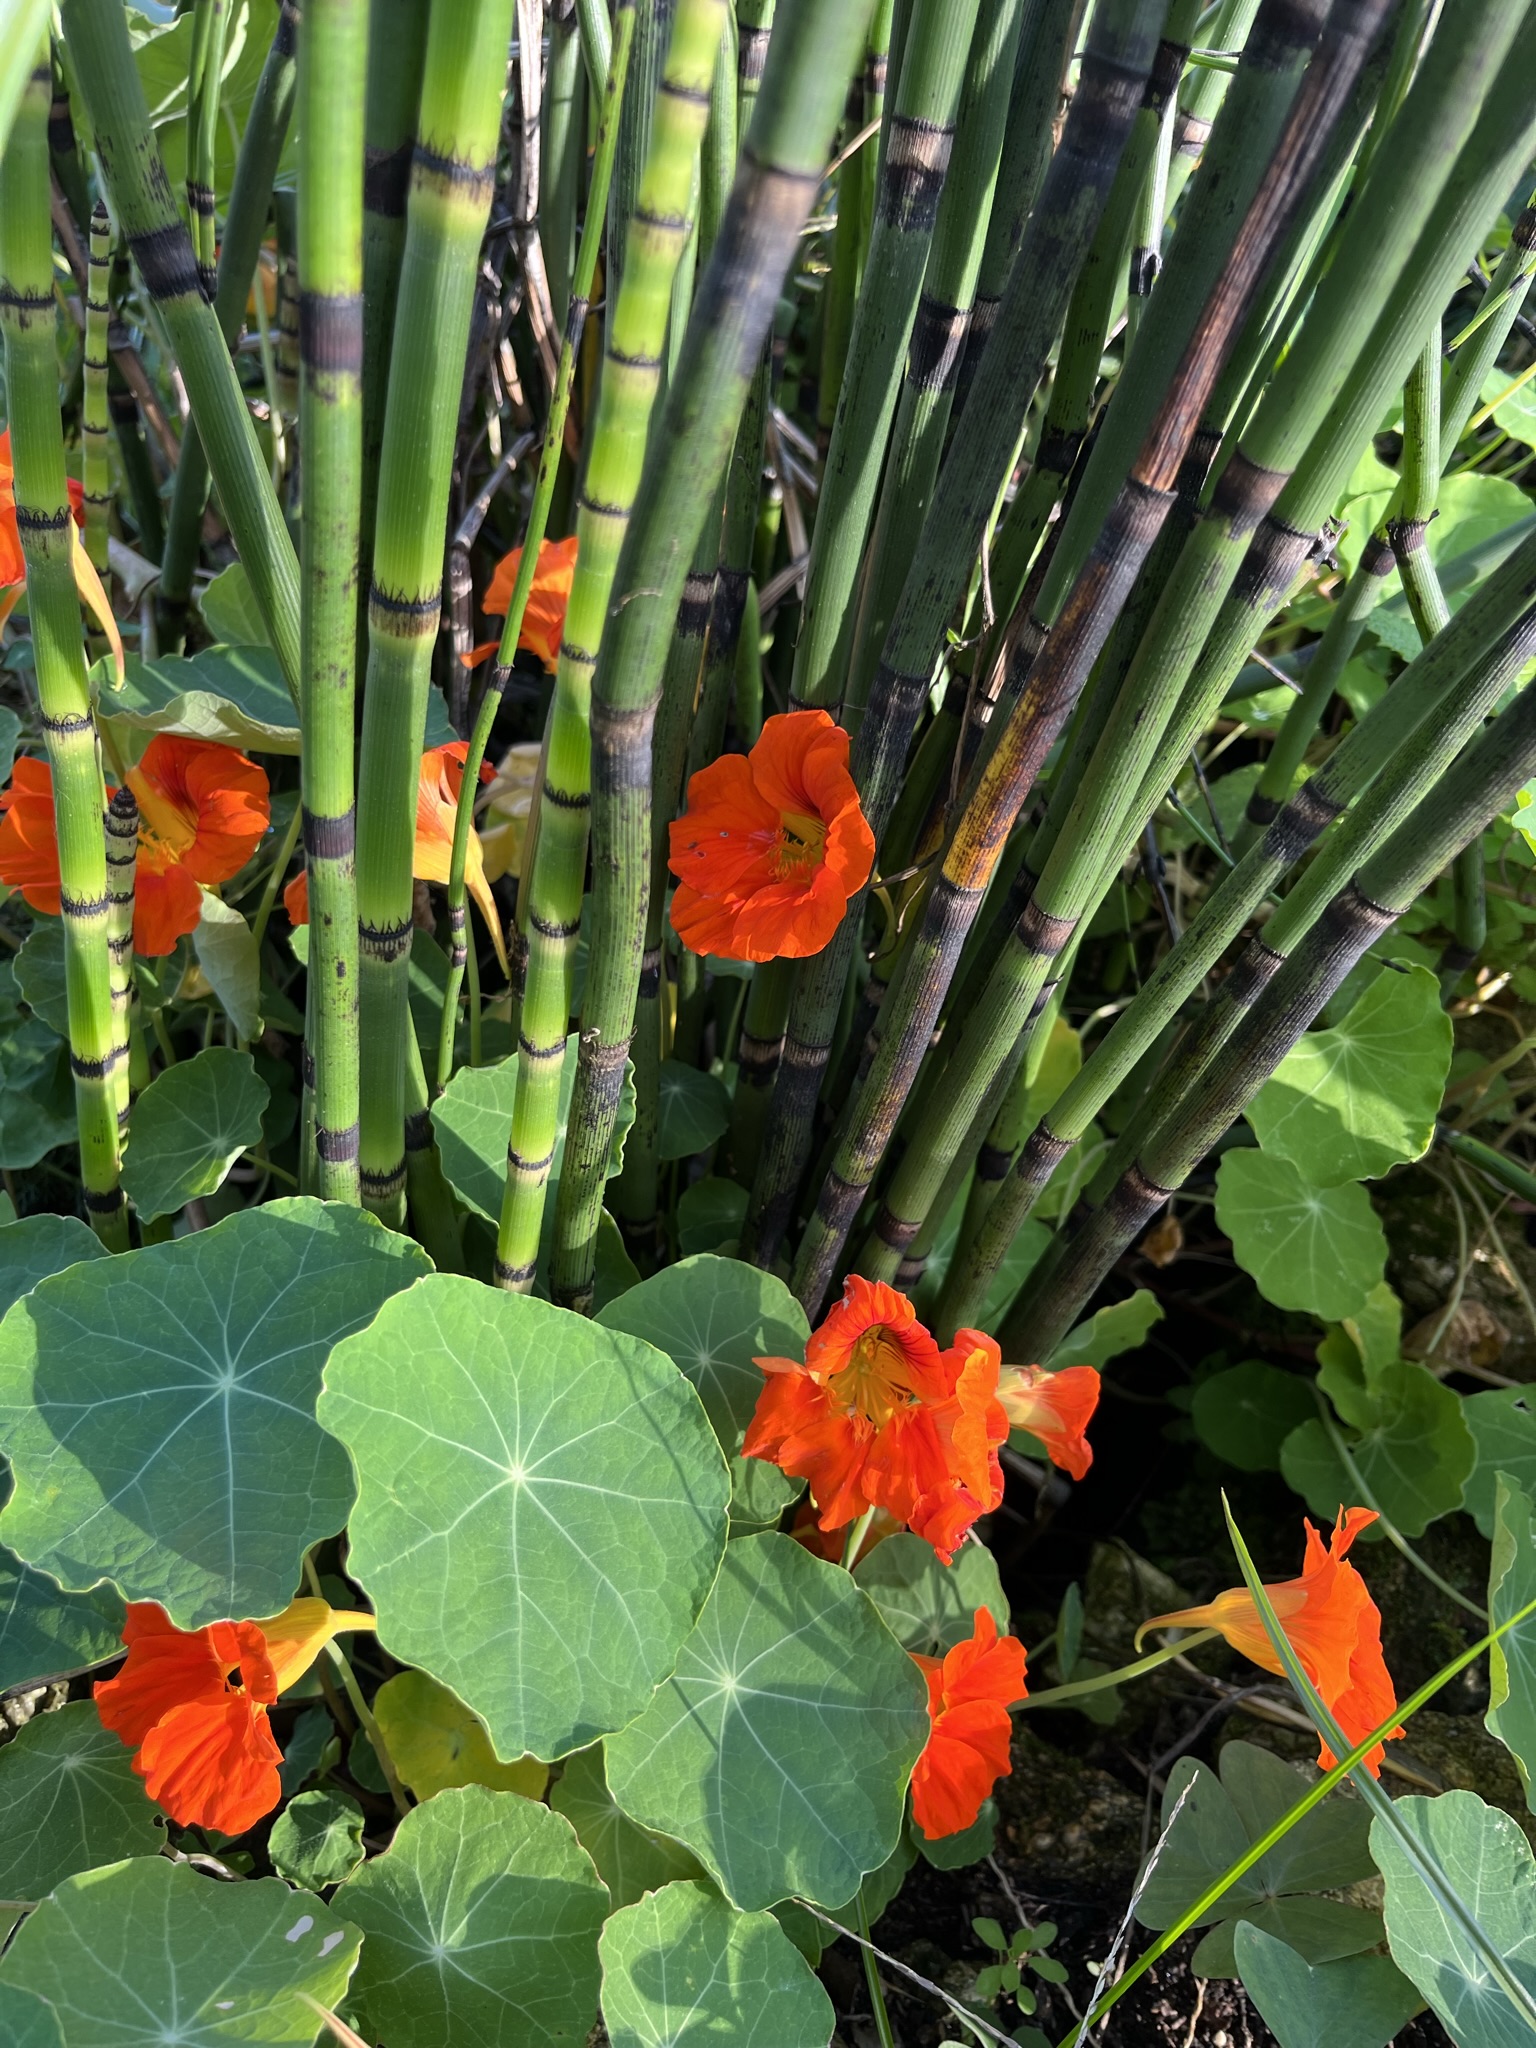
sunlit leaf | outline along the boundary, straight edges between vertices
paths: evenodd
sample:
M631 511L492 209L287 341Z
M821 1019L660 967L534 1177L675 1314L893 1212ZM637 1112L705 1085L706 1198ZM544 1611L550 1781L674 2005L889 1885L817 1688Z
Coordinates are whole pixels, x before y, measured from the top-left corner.
M853 1576L879 1609L888 1626L908 1651L938 1657L972 1634L976 1609L988 1609L1004 1633L1009 1627L1009 1610L992 1553L982 1544L963 1544L948 1567L941 1563L930 1544L906 1531L885 1538L858 1560Z
M134 1109L129 1144L123 1162L123 1184L130 1198L144 1218L177 1212L190 1200L213 1193L222 1183L235 1159L262 1139L262 1116L270 1097L266 1084L258 1077L251 1054L222 1047L210 1047L160 1072L140 1097Z
M1385 1235L1364 1188L1354 1182L1326 1189L1312 1185L1292 1162L1249 1147L1226 1151L1217 1169L1215 1214L1218 1225L1232 1240L1233 1254L1267 1299L1283 1308L1307 1310L1329 1321L1354 1313L1383 1275L1387 1249Z
M550 1795L550 1806L569 1820L609 1890L613 1906L625 1906L672 1880L703 1875L699 1861L681 1844L636 1824L620 1809L607 1786L601 1744L568 1758Z
M13 1900L41 1900L66 1877L128 1857L156 1855L165 1840L161 1818L131 1766L131 1753L116 1734L104 1728L93 1702L79 1700L53 1712L35 1713L0 1751L0 1896Z
M290 1882L316 1891L345 1881L364 1859L363 1835L365 1819L361 1808L349 1794L330 1788L304 1793L290 1800L271 1828L268 1850L275 1871Z
M422 1671L406 1670L387 1679L374 1696L373 1710L386 1746L402 1783L420 1800L428 1800L442 1790L474 1783L536 1799L543 1795L549 1774L547 1766L530 1757L504 1762L495 1755L483 1722L445 1687Z

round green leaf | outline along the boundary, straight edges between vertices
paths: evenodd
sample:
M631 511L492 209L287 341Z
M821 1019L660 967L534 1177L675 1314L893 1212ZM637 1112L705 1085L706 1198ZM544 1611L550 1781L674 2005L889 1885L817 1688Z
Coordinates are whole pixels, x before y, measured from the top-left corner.
M1466 1486L1464 1504L1484 1536L1491 1539L1496 1527L1496 1481L1501 1471L1528 1493L1536 1497L1536 1410L1532 1404L1532 1389L1525 1385L1475 1394L1463 1400L1463 1414L1475 1441L1476 1463Z
M1476 1453L1460 1396L1421 1365L1400 1360L1375 1372L1358 1413L1362 1427L1347 1447L1371 1499L1402 1534L1416 1538L1433 1521L1459 1507ZM1356 1499L1361 1491L1318 1418L1294 1429L1281 1445L1281 1471L1319 1517L1331 1523L1340 1504Z
M200 969L239 1035L248 1040L259 1037L262 1029L259 953L252 928L238 910L207 889L203 891L199 922L191 937Z
M70 1675L120 1654L125 1611L119 1594L105 1583L83 1594L64 1594L52 1579L31 1569L10 1551L0 1547L0 1691L31 1681ZM9 1479L0 1477L0 1496L9 1491Z
M702 1883L675 1882L612 1915L601 1937L603 2015L611 2048L713 2048L728 2041L732 2048L825 2048L836 2020L829 1998L802 1957L769 1912L739 1912Z
M344 1525L353 1494L345 1456L314 1420L324 1357L337 1340L367 1325L383 1301L430 1268L415 1244L346 1206L295 1198L246 1211L184 1239L80 1266L40 1285L0 1324L0 1438L13 1463L17 1491L0 1518L0 1536L25 1560L77 1592L108 1576L129 1599L158 1601L186 1629L223 1617L272 1614L292 1596L306 1548Z
M1326 1320L1339 1320L1357 1311L1385 1272L1386 1237L1365 1190L1355 1182L1327 1189L1312 1186L1292 1162L1249 1147L1226 1152L1217 1170L1215 1215L1219 1226L1231 1239L1235 1259L1254 1279L1265 1298L1283 1308L1309 1311Z
M1289 1945L1246 1921L1235 1929L1235 1959L1245 1988L1283 2048L1385 2048L1422 2004L1416 1987L1385 1956L1354 1956L1313 1967Z
M811 1328L799 1303L781 1279L742 1262L702 1253L656 1273L601 1310L596 1319L603 1327L639 1336L666 1353L696 1388L714 1429L728 1455L738 1451L765 1381L757 1356L803 1357Z
M59 2017L65 2048L227 2048L233 2043L260 2043L262 2048L312 2048L320 2022L304 1995L333 2010L343 1998L359 1946L358 1935L317 1899L273 1879L220 1884L160 1857L144 1856L64 1881L24 1922L0 1966L0 1980L45 1998Z
M1536 1615L1507 1630L1490 1651L1490 1702L1485 1718L1487 1727L1511 1752L1519 1768L1529 1804L1536 1779ZM1497 1476L1497 1509L1489 1577L1489 1616L1495 1627L1509 1622L1536 1598L1536 1512L1531 1497L1503 1473Z
M746 1215L749 1198L747 1189L735 1182L716 1176L705 1176L679 1193L676 1209L680 1251L684 1257L718 1249L738 1238Z
M364 1861L364 1816L361 1808L349 1794L331 1788L306 1792L292 1799L274 1824L269 1837L269 1852L274 1869L292 1883L316 1890L341 1883Z
M1221 1458L1243 1471L1275 1470L1279 1467L1281 1443L1291 1430L1316 1415L1310 1380L1259 1361L1247 1361L1215 1374L1200 1383L1193 1397L1192 1419L1199 1438Z
M250 1053L212 1046L160 1073L143 1093L134 1108L130 1141L123 1163L123 1186L143 1218L176 1213L192 1198L210 1195L220 1186L234 1161L262 1138L262 1117L269 1099L269 1089L258 1076Z
M929 1731L923 1676L850 1576L781 1535L769 1533L729 1544L712 1594L669 1679L644 1713L607 1743L608 1783L630 1817L685 1841L735 1904L751 1911L796 1895L830 1908L852 1896L865 1874L887 1862L901 1834L906 1784Z
M554 1757L589 1743L637 1714L671 1665L710 1588L724 1541L728 1472L697 1395L661 1352L547 1303L489 1289L465 1278L433 1277L385 1307L369 1330L335 1349L327 1367L319 1417L353 1454L361 1495L350 1525L350 1569L373 1595L386 1648L445 1683L483 1719L498 1755Z
M73 1216L37 1214L0 1226L0 1316L42 1280L83 1261L108 1256L92 1229Z
M748 1533L777 1525L785 1508L804 1491L804 1481L791 1479L775 1465L763 1459L733 1454L730 1460L732 1487L730 1515L732 1534Z
M608 1907L607 1893L568 1823L547 1808L508 1792L470 1786L445 1791L406 1815L385 1854L370 1861L339 1890L334 1904L366 1937L352 1998L366 2034L399 2048L538 2048L549 2043L582 2048L595 2017L598 1983L597 1937Z
M687 1158L708 1148L723 1136L730 1123L730 1097L722 1081L680 1060L668 1060L660 1064L657 1153L662 1160Z
M16 984L29 1007L53 1031L63 1038L68 1037L68 1008L65 975L64 936L62 920L51 917L39 917L13 962Z
M431 1118L445 1173L462 1200L494 1224L499 1218L506 1177L506 1150L517 1086L518 1056L514 1055L490 1067L462 1067L433 1105ZM577 1036L568 1037L561 1075L555 1144L550 1171L551 1184L560 1176L577 1066ZM610 1145L607 1174L612 1177L622 1168L624 1143L635 1116L633 1065L626 1061L618 1115Z
M64 2048L62 2031L57 2017L50 2006L35 1994L0 1982L0 2038L11 2048Z
M950 1566L942 1565L931 1545L907 1531L884 1538L857 1563L854 1576L906 1650L938 1657L972 1634L976 1609L989 1609L1002 1632L1009 1628L1009 1610L992 1553L980 1543L962 1545Z
M699 1863L683 1845L635 1824L618 1806L607 1786L601 1744L568 1759L550 1794L550 1806L569 1820L607 1887L613 1906L626 1906L669 1881L702 1875Z
M66 1042L36 1016L12 1023L8 1019L0 1033L0 1166L21 1169L34 1166L47 1152L77 1137Z
M104 1728L93 1702L80 1700L53 1712L35 1714L0 1751L0 1895L11 1900L41 1900L66 1877L131 1856L156 1854L165 1841L159 1817L131 1763L131 1753L116 1734Z
M1324 1187L1383 1174L1396 1164L1419 1157L1430 1144L1452 1054L1452 1023L1442 1006L1438 980L1429 970L1415 965L1404 972L1383 968L1337 1027L1304 1034L1251 1103L1246 1114L1265 1153L1291 1160L1312 1185Z

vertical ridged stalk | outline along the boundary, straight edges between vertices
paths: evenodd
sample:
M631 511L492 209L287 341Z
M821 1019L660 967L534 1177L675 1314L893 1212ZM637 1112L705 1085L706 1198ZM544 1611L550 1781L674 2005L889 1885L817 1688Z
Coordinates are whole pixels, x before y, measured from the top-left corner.
M104 841L104 798L71 553L73 529L67 489L58 395L47 129L52 81L46 42L40 42L16 115L0 178L0 323L3 327L17 525L24 556L36 684L53 784L70 1046L85 1204L93 1227L109 1250L127 1247L127 1214L119 1179L117 1069L108 939L111 916Z
M139 822L139 810L133 791L125 785L115 791L108 806L105 823L105 861L110 908L108 926L109 976L112 1008L115 1105L120 1137L126 1133L130 1101L130 1049L135 997L133 925Z
M954 137L954 124L977 12L977 0L914 0L898 77L883 120L880 174L872 232L817 508L791 690L792 706L836 706L842 694L853 633L855 584L876 505L880 463L894 414Z
M565 318L565 328L519 569L508 604L501 638L471 732L457 808L447 896L452 945L437 1052L436 1089L441 1092L451 1076L460 990L468 957L465 871L479 772L511 669L546 530L560 462L575 366L588 311L603 230L617 131L635 19L633 4L622 0L615 17L585 221ZM530 829L523 864L530 867L538 835Z
M432 656L439 625L446 522L460 394L479 256L493 191L513 0L463 0L431 10L422 80L418 136L410 167L406 233L391 351L368 604L369 635L357 818L361 1096L361 1186L366 1205L394 1222L403 1217L408 964L412 921L412 874L416 801Z
M751 382L825 162L846 84L863 48L870 0L827 11L818 0L780 0L778 24L738 176L699 295L652 462L645 476L615 580L619 592L593 691L593 908L590 963L581 1016L577 1071L557 1213L552 1289L555 1299L583 1308L590 1305L603 1180L631 1035L644 946L651 844L651 742L670 629L705 513L724 475Z
M1508 246L1490 278L1479 312L1479 324L1453 352L1442 395L1440 461L1442 473L1448 467L1468 420L1480 402L1483 385L1522 310L1536 276L1536 200L1530 200L1515 221Z
M109 270L111 254L111 229L106 207L98 200L91 216L81 421L83 494L86 552L100 575L108 570L108 515L111 502L108 391Z
M273 181L287 138L295 92L298 0L284 0L243 134L227 210L213 302L224 341L233 347L240 333L271 202ZM188 424L174 481L156 601L163 649L168 650L181 642L208 494L208 462L195 421Z
M203 291L192 245L174 203L129 42L126 14L117 0L62 0L65 37L95 132L97 153L115 212L177 357L222 504L267 630L291 689L296 693L300 669L298 564L218 320Z
M530 878L526 971L519 1039L519 1073L495 1266L497 1285L522 1292L532 1287L557 1124L558 1096L569 1014L570 964L580 920L590 807L592 687L615 578L640 482L651 415L660 381L673 281L689 238L698 146L705 127L723 20L723 0L680 0L650 128L651 146L628 222L626 260L607 324L606 351L577 522L579 548L549 719L539 833ZM616 1106L631 1022L626 1019L611 1082ZM573 1173L578 1111L573 1105L564 1177L568 1187ZM606 959L600 935L592 941L591 972L596 974ZM643 895L646 853L641 850L635 880ZM634 60L624 106L634 104ZM649 782L649 724L647 720L645 784ZM637 961L644 920L633 932ZM628 607L644 613L649 592ZM607 941L613 950L625 944L627 933ZM603 1049L605 1075L612 1054Z
M540 154L539 232L554 319L563 328L566 321L577 249L577 224L585 153L583 147L586 88L574 0L556 0L550 12L549 53L542 112L543 126Z
M359 1203L358 899L356 882L353 744L356 648L356 600L361 518L363 309L362 240L364 119L368 0L305 0L298 78L298 262L300 353L299 427L305 463L301 575L303 669L300 700L302 829L310 909L309 979L314 993L307 1028L314 1103L315 1191L322 1199Z
M188 113L186 127L187 172L186 189L193 245L204 293L211 300L216 290L217 244L215 209L216 153L228 9L226 0L195 0L193 33L188 84Z

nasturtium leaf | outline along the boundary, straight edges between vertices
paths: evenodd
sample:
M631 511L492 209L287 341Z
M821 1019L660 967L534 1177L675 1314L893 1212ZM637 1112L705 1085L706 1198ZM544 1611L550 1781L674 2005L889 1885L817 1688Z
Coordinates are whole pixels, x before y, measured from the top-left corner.
M1356 1955L1313 1967L1290 1946L1251 1923L1241 1923L1235 1928L1235 1959L1243 1985L1282 2048L1385 2048L1423 2004L1417 1989L1387 1956Z
M827 2048L836 2017L825 1990L769 1912L739 1912L704 1883L678 1881L614 1913L601 1933L602 2012L611 2048L713 2048L728 2041L732 2048Z
M0 1967L0 1984L13 1984L45 1998L56 2011L66 2048L226 2048L232 2043L261 2044L261 2048L311 2048L319 2027L312 2000L333 2010L343 1999L359 1946L357 1933L318 1899L274 1879L213 1883L184 1864L149 1855L86 1872L61 1884L22 1925Z
M729 1459L732 1485L730 1508L731 1532L733 1536L755 1532L777 1525L784 1511L804 1490L804 1481L790 1478L768 1460L736 1454Z
M41 917L36 922L13 962L16 984L30 1010L61 1037L69 1036L63 923L59 918Z
M42 1213L0 1225L0 1318L18 1300L42 1280L83 1261L103 1258L108 1255L94 1232L76 1217Z
M499 1219L506 1178L506 1150L517 1086L518 1057L516 1053L491 1067L461 1067L432 1107L433 1126L445 1173L461 1200L494 1223ZM578 1039L574 1033L567 1041L561 1077L556 1138L550 1173L551 1183L559 1179L576 1076ZM610 1178L622 1168L624 1143L636 1113L632 1063L626 1063L618 1116L610 1146L607 1171Z
M284 1744L282 1762L279 1767L283 1798L292 1798L320 1768L328 1750L332 1751L332 1760L340 1756L340 1745L331 1716L323 1707L315 1706L301 1712Z
M128 1599L159 1601L181 1627L194 1628L219 1617L273 1615L292 1597L306 1548L344 1525L353 1494L346 1456L314 1421L321 1369L332 1344L367 1325L383 1301L430 1269L418 1247L354 1209L303 1198L271 1202L179 1240L79 1266L38 1286L0 1325L0 1441L12 1461L17 1491L0 1517L0 1539L72 1591L86 1590L107 1576Z
M362 1809L349 1794L330 1788L303 1793L291 1800L270 1829L269 1854L276 1873L293 1883L315 1891L342 1883L364 1860L363 1836L365 1819Z
M210 1047L166 1069L152 1081L136 1103L123 1168L124 1189L144 1218L178 1212L189 1200L214 1193L240 1154L260 1141L269 1091L257 1074L251 1054L221 1047Z
M969 1827L954 1834L929 1841L914 1825L911 1835L919 1854L933 1868L944 1870L966 1868L992 1854L996 1844L998 1811L995 1799L990 1797L984 1801L977 1818Z
M729 1474L698 1397L662 1352L546 1303L439 1275L385 1306L369 1329L332 1352L318 1409L323 1424L352 1451L361 1497L350 1522L350 1569L373 1597L385 1647L450 1687L484 1722L498 1755L554 1757L586 1745L639 1713L672 1665L712 1583L724 1540Z
M52 2007L34 1993L0 1981L0 2038L11 2048L64 2048L64 2039L59 2021Z
M1253 1922L1291 1945L1317 1964L1375 1946L1382 1934L1379 1916L1321 1895L1369 1876L1372 1867L1367 1842L1369 1811L1362 1803L1334 1797L1296 1823L1196 1924L1210 1928L1191 1961L1197 1975L1235 1975L1233 1937L1238 1921ZM1222 1749L1219 1775L1187 1756L1173 1766L1164 1795L1162 1819L1166 1834L1134 1909L1141 1924L1157 1930L1169 1926L1292 1807L1310 1780L1268 1751L1234 1740Z
M336 1895L335 1908L364 1933L363 1952L350 2000L368 2037L403 2048L541 2048L546 2044L583 2048L595 2017L598 1991L598 1935L608 1908L608 1894L568 1823L547 1808L506 1791L470 1786L445 1791L404 1817L387 1852L369 1861Z
M844 1929L858 1929L860 1905L871 1928L875 1927L900 1890L918 1855L910 1829L904 1827L893 1853L883 1864L865 1877L857 1892L841 1903L827 1910L824 1919L796 1899L776 1903L771 1912L795 1946L814 1965L838 1936L837 1928L827 1925L828 1918Z
M1009 1628L1009 1609L992 1552L980 1544L963 1544L948 1567L941 1563L929 1543L905 1531L884 1539L857 1561L854 1576L905 1649L921 1654L938 1657L972 1634L976 1609L988 1609L1004 1634Z
M299 718L276 656L269 647L256 645L215 645L188 656L160 656L148 661L130 653L125 660L125 682L120 692L110 686L110 663L99 664L97 680L108 685L100 697L100 714L114 731L162 732L214 742L244 751L296 755L300 750Z
M1202 1442L1227 1462L1244 1471L1278 1470L1281 1443L1292 1429L1316 1416L1316 1408L1309 1380L1259 1361L1246 1361L1204 1379L1195 1390L1191 1413L1195 1429Z
M1421 1365L1400 1360L1372 1376L1368 1410L1360 1407L1361 1432L1348 1442L1349 1453L1374 1502L1402 1534L1415 1538L1433 1521L1459 1507L1476 1452L1460 1396ZM1280 1468L1288 1483L1305 1498L1314 1513L1331 1524L1341 1503L1357 1500L1361 1488L1338 1454L1321 1420L1314 1418L1294 1429L1281 1445Z
M1152 1327L1163 1319L1164 1311L1149 1289L1137 1289L1128 1297L1101 1309L1067 1334L1044 1363L1053 1371L1072 1365L1089 1364L1101 1370L1110 1360L1143 1344Z
M78 1137L66 1043L46 1023L32 1016L0 1029L0 1167L22 1169L34 1166L47 1152Z
M259 1037L262 1029L259 954L253 931L239 911L205 888L202 895L200 919L191 939L202 973L240 1036L248 1041Z
M680 1252L684 1258L700 1253L714 1251L738 1238L748 1207L748 1190L736 1182L716 1176L705 1176L679 1193L676 1211Z
M1536 2004L1536 1867L1530 1846L1516 1822L1467 1790L1450 1790L1433 1799L1409 1795L1394 1802L1398 1821L1411 1833L1426 1863L1442 1872L1446 1886L1478 1924L1525 1995L1523 2012L1489 1971L1478 1951L1393 1829L1377 1819L1372 1825L1369 1846L1385 1884L1385 1920L1393 1961L1411 1979L1461 2048L1530 2048Z
M243 564L236 561L215 575L200 593L196 602L205 622L216 641L245 649L270 646L266 625Z
M1490 1702L1485 1718L1487 1727L1511 1752L1520 1771L1529 1807L1536 1808L1536 1615L1510 1629L1490 1650ZM1536 1598L1536 1512L1531 1497L1502 1472L1497 1477L1495 1526L1489 1578L1489 1614L1491 1625L1500 1626Z
M24 1564L14 1553L0 1546L0 1691L34 1680L71 1675L119 1654L125 1614L123 1602L113 1587L103 1584L86 1593L64 1593L54 1580ZM0 1466L0 1500L9 1494L10 1482Z
M1417 965L1404 972L1383 968L1337 1027L1305 1033L1252 1101L1246 1113L1264 1153L1290 1160L1309 1183L1322 1188L1381 1175L1398 1163L1418 1158L1430 1144L1451 1058L1452 1030L1435 975Z
M542 1797L548 1778L548 1767L530 1756L503 1763L493 1750L483 1722L450 1691L423 1671L407 1670L388 1678L374 1696L373 1712L399 1778L418 1800L426 1801L445 1789L474 1783L536 1799Z
M635 1824L618 1806L607 1786L601 1744L568 1758L550 1794L550 1805L570 1822L609 1891L613 1907L624 1907L670 1881L703 1875L698 1859L678 1842Z
M1495 1530L1497 1476L1501 1471L1529 1495L1536 1498L1536 1408L1532 1404L1533 1389L1525 1385L1473 1394L1463 1400L1463 1414L1475 1442L1476 1462L1465 1489L1464 1504L1484 1536L1491 1539Z
M702 1253L656 1273L601 1310L595 1320L604 1327L643 1338L667 1354L697 1390L714 1429L728 1455L738 1451L764 1385L764 1374L754 1361L760 1356L803 1358L811 1328L799 1303L781 1279L739 1261Z
M708 1148L723 1136L730 1123L730 1097L722 1081L680 1060L667 1059L660 1065L657 1149L658 1157L664 1160L688 1158Z
M750 1911L797 1895L826 1907L852 1896L866 1873L885 1864L900 1838L906 1782L929 1733L925 1681L866 1596L841 1569L817 1559L785 1536L771 1533L731 1542L697 1627L647 1710L606 1744L608 1783L622 1808L643 1825L665 1830L687 1843L733 1902Z
M1326 1189L1313 1186L1292 1162L1251 1148L1228 1150L1217 1170L1215 1217L1220 1228L1230 1237L1237 1262L1252 1276L1265 1298L1283 1308L1309 1311L1327 1320L1337 1320L1358 1310L1383 1275L1387 1249L1385 1235L1364 1188L1354 1182Z
M10 1900L41 1900L67 1877L132 1855L155 1856L165 1839L158 1812L132 1768L131 1753L116 1734L104 1728L93 1702L79 1700L53 1712L35 1714L0 1751L0 1895Z

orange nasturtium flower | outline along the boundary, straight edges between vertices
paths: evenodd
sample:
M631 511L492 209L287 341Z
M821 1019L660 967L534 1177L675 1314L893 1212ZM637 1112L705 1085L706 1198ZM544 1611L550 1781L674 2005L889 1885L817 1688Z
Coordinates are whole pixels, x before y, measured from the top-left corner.
M1101 1391L1101 1376L1092 1366L1080 1365L1053 1371L1035 1365L1002 1367L997 1392L1012 1426L1027 1430L1039 1440L1053 1463L1080 1481L1092 1465L1093 1451L1086 1438L1086 1428L1096 1409ZM997 1349L992 1340L979 1331L960 1331L956 1339L957 1349L969 1343Z
M1000 1503L1004 1486L996 1448L1007 1435L1007 1418L996 1398L997 1364L983 1353L942 1352L906 1298L891 1287L852 1275L841 1299L808 1341L805 1359L757 1358L767 1377L743 1445L744 1453L779 1465L788 1475L808 1480L822 1530L831 1531L856 1520L870 1507L881 1508L928 1541L946 1564L976 1519Z
M1010 1773L1011 1720L1007 1709L1027 1695L1025 1647L1013 1636L999 1637L994 1617L985 1607L974 1612L973 1634L950 1649L942 1660L913 1654L928 1683L931 1733L912 1776L912 1815L928 1841L955 1834L973 1826L997 1779Z
M849 770L849 736L822 710L770 716L749 755L723 755L690 778L686 814L670 826L670 869L678 881L670 915L680 938L692 952L754 962L816 955L830 942L851 898L864 886L872 869L875 845Z
M146 958L170 954L179 938L195 930L201 916L202 886L228 881L246 864L269 826L268 777L258 765L228 746L161 733L152 738L139 763L126 774L140 811L134 907L134 949ZM0 795L0 880L19 890L33 911L60 914L60 877L50 768L45 760L23 756L15 762L10 787Z
M9 426L0 435L0 625L8 617L25 589L26 566L20 539ZM124 653L120 632L106 592L95 569L80 540L78 529L84 522L84 496L82 483L67 478L67 491L74 524L70 530L72 564L79 592L112 646L119 687L124 678Z
M518 647L535 653L548 674L556 673L577 556L577 539L575 535L560 541L542 540L517 643ZM489 617L506 617L523 554L521 546L512 548L497 564L482 607ZM476 666L497 652L498 641L478 645L463 659L466 666Z
M420 761L412 874L419 880L441 884L448 883L457 804L468 747L466 741L456 741L425 751ZM500 917L486 877L480 837L472 829L466 850L465 883L485 919L503 970L507 964ZM308 870L302 867L283 889L283 903L292 925L309 923ZM490 764L481 762L480 781L490 781L494 772Z
M243 1833L279 1802L281 1752L270 1728L267 1709L308 1670L327 1643L340 1633L376 1627L372 1614L333 1609L320 1598L299 1598L271 1620L222 1621L191 1632L178 1629L156 1603L129 1603L123 1637L129 1653L119 1675L94 1687L102 1723L135 1750L133 1769L144 1779L147 1793L178 1824L212 1827L229 1836Z
M1306 1523L1306 1556L1301 1577L1266 1588L1276 1615L1301 1664L1351 1746L1384 1721L1398 1703L1381 1648L1380 1615L1361 1576L1346 1555L1357 1535L1379 1517L1374 1510L1342 1507L1326 1548L1311 1521ZM1152 1618L1138 1632L1138 1640L1154 1627L1217 1628L1240 1653L1266 1670L1283 1676L1283 1668L1247 1588L1227 1589L1206 1605ZM1378 1743L1364 1759L1372 1775L1377 1776L1385 1745ZM1318 1762L1326 1770L1337 1760L1326 1743L1321 1743Z

